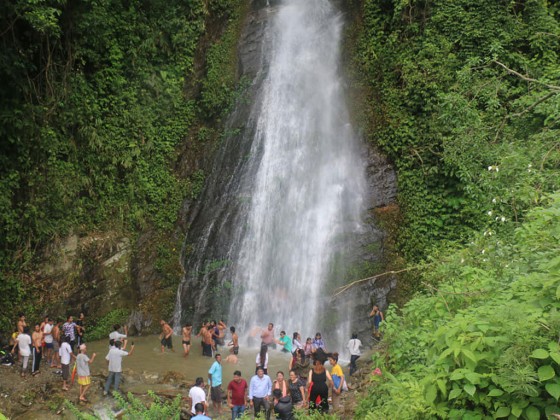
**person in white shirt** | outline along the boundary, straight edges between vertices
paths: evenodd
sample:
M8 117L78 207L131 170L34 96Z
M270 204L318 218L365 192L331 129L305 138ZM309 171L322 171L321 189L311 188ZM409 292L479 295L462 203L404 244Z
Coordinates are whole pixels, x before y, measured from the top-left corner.
M122 358L128 356L132 355L134 350L134 344L131 345L130 353L121 349L121 341L115 341L115 346L109 350L106 359L108 362L108 366L109 374L105 384L104 395L108 395L112 383L114 383L114 391L118 391L120 383L122 372Z
M357 369L356 361L361 355L360 347L362 346L361 341L356 337L358 337L356 333L353 333L352 336L347 345L351 356L350 363L350 370L349 372L351 376Z
M190 389L188 397L189 397L191 405L191 412L193 416L196 415L195 406L199 403L203 404L205 412L207 408L206 395L204 389L203 390L204 384L202 376L195 379L195 385Z
M15 347L18 346L19 351L19 355L22 360L22 367L21 376L24 377L27 369L29 360L31 353L31 348L32 340L29 334L30 330L28 326L23 327L23 332L18 335L15 341L14 345L12 349L12 353L15 352Z
M47 364L52 364L53 356L53 346L54 348L52 331L53 329L53 320L50 318L48 318L47 321L43 327L43 333L46 351L45 357L46 357Z
M68 381L70 377L70 366L71 358L76 358L72 351L71 343L71 339L69 336L65 336L59 350L59 354L62 367L62 371L63 385L62 389L67 392L68 388Z
M124 334L119 333L120 325L116 324L114 325L113 326L113 331L109 334L109 338L111 341L111 339L115 341L123 341L122 351L126 349L127 342L127 338L128 330L126 324L124 327Z

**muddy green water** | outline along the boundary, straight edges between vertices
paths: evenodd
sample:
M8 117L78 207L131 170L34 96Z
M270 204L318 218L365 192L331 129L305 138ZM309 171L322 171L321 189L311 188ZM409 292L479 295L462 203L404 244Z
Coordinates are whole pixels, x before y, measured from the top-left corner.
M168 348L162 354L159 337L155 336L133 337L128 340L127 351L129 351L131 342L134 341L135 345L134 353L130 356L123 359L123 370L130 369L138 373L157 374L161 377L168 371L175 371L181 373L190 381L194 381L197 377L201 376L207 381L208 371L215 359L202 356L202 348L199 339L193 340L189 356L183 358L183 349L180 337L173 336L173 353ZM223 378L224 388L233 377L233 372L239 369L247 382L255 374L257 348L240 348L237 365L224 361L229 354L229 347L218 347L218 352L222 354ZM97 353L96 359L91 366L91 373L95 374L107 369L107 363L105 359L109 349L108 339L87 343L87 351L90 359L93 353ZM268 373L273 380L279 370L283 371L287 377L290 355L274 349L269 349L269 360Z

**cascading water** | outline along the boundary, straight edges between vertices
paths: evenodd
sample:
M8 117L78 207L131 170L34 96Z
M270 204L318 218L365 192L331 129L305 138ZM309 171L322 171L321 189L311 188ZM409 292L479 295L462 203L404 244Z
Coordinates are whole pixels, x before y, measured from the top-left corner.
M229 319L246 331L257 323L273 322L286 330L310 334L320 326L321 313L328 309L321 304L340 242L346 235L358 233L361 229L365 192L365 174L345 103L339 68L342 18L327 0L290 0L282 3L270 28L271 42L269 72L264 81L251 157L259 160L253 186L251 203L246 222L247 226L233 273L234 292Z
M340 343L348 338L351 315L333 319L328 297L339 280L345 280L345 265L356 258L353 254L368 227L362 223L369 195L360 143L350 123L340 71L342 16L328 0L283 0L276 7L267 9L267 24L259 38L263 38L262 59L254 73L252 106L249 113L238 106L228 124L235 134L225 138L198 206L192 212L186 249L192 250L184 263L186 275L179 288L175 318L176 328L181 321L223 316L243 334L258 326L272 322L289 333L299 331L304 335L312 335L318 328L329 326L324 335ZM338 307L338 312L351 311L351 303L347 308ZM223 301L230 302L228 314ZM333 329L339 329L336 339Z

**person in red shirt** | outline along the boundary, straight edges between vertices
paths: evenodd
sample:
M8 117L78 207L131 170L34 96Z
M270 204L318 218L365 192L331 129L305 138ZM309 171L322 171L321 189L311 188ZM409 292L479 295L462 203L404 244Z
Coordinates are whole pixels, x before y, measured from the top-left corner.
M248 385L245 379L241 378L241 372L237 370L234 373L234 379L228 384L227 391L227 399L228 405L232 410L232 420L242 417L245 410L247 398Z

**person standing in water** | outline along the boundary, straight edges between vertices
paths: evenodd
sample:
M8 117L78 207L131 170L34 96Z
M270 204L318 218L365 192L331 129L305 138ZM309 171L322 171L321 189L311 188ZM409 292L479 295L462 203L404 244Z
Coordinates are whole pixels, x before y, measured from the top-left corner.
M259 354L257 354L256 361L256 369L255 373L257 373L258 369L262 368L264 372L265 375L267 375L268 361L269 360L267 351L268 347L266 345L262 345Z
M161 338L161 350L162 354L165 350L165 347L169 348L173 353L174 351L172 341L173 330L172 329L164 320L160 320L160 324L162 328L162 332L160 336Z
M232 335L232 339L228 344L228 346L231 346L230 352L235 355L237 356L238 354L239 348L238 339L238 335L234 326L230 326L230 331Z
M276 342L276 343L281 345L282 347L281 351L284 352L292 354L292 341L289 336L286 335L285 331L281 331L280 333L280 337Z
M265 345L269 347L271 346L275 346L274 329L274 325L273 323L269 323L267 327L267 329L262 330L261 337L261 345Z
M191 343L192 325L188 323L182 328L182 343L184 351L184 357L188 356L190 352Z

